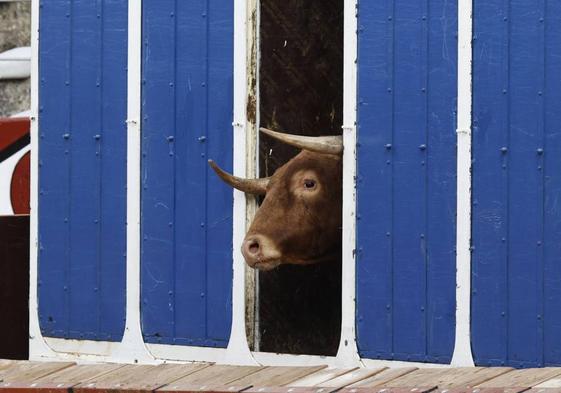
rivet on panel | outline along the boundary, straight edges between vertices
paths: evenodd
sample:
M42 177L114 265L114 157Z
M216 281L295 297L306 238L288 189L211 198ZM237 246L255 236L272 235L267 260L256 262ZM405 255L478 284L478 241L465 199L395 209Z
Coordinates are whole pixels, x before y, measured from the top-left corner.
M100 140L101 136L100 134L96 134L95 136L94 134L94 139L96 140Z
M388 159L386 162L387 165L390 165L391 163L390 159L389 161Z
M425 144L421 144L419 147L419 149L423 151L426 150L426 146Z
M201 142L201 143L206 141L206 136L200 136L199 138L198 136L198 141Z
M500 151L504 154L507 153L508 149L507 147L501 147Z
M503 94L506 94L507 92L506 88L505 90L504 88L502 91Z
M389 143L385 145L386 150L391 150L392 146L393 145Z
M421 87L421 92L424 92L422 93L426 92L426 88L424 86L422 89Z
M174 136L169 136L166 138L168 142L173 142L174 140Z
M540 155L542 155L544 151L543 148L538 148L537 150L537 154Z
M69 139L70 138L70 134L68 133L66 133L62 135L64 139Z

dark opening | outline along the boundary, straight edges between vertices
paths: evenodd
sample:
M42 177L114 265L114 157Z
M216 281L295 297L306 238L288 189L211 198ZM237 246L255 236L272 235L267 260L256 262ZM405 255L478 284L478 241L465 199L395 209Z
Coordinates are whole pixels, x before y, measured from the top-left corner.
M292 133L311 136L341 135L343 95L343 0L260 0L260 71L259 75L260 117L260 126ZM341 312L341 261L336 262L305 266L282 265L275 270L259 273L259 316L260 351L299 354L336 355L340 336ZM260 146L260 176L268 176L298 153L296 149L261 135Z
M24 360L28 359L29 323L29 310L28 306L29 290L29 216L0 216L0 314L3 323L0 323L0 358Z

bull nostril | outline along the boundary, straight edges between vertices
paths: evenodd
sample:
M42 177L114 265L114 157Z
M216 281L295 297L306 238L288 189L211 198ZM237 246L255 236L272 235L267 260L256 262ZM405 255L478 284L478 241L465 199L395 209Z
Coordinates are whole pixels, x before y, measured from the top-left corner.
M259 242L255 240L253 240L249 243L248 248L248 249L251 254L255 254L259 252L260 246L259 247Z

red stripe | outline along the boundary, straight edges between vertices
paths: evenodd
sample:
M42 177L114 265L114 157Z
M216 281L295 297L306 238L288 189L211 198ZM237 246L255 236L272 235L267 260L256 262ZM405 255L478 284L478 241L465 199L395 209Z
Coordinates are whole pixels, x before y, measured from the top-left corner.
M0 118L0 152L17 141L30 132L30 122L29 118Z

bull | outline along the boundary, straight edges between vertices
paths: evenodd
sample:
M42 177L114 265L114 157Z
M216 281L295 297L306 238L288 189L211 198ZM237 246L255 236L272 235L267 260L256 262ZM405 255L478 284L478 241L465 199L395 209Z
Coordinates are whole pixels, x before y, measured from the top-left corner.
M247 179L236 177L224 171L209 159L209 164L219 177L229 185L245 193L256 195L264 195L264 199L242 243L241 250L246 262L250 267L262 270L270 270L282 264L304 265L340 259L341 248L342 200L342 158L343 144L341 136L311 137L280 133L262 127L260 131L282 142L301 149L300 153L276 170L269 178Z

